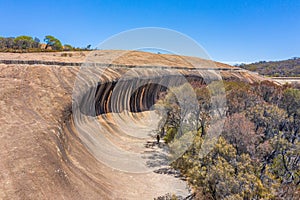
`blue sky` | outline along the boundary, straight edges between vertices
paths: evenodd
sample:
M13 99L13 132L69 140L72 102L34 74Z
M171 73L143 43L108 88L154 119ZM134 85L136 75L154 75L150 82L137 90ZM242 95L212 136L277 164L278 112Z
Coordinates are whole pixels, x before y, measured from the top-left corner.
M45 1L23 0L0 0L0 36L7 36L30 35L43 39L45 35L52 35L61 40L63 44L70 44L81 47L91 44L95 46L112 35L130 29L144 27L160 27L172 29L188 35L204 47L213 60L224 61L252 62L262 60L280 60L300 55L300 0L294 0L185 0L162 0L158 1L152 0L75 0L49 0Z

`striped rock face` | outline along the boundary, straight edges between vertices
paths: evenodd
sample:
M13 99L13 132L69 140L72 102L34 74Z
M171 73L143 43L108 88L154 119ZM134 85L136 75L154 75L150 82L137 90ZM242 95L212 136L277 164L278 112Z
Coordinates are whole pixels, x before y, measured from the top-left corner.
M96 51L94 52L43 53L18 54L0 53L0 122L1 126L0 139L0 199L150 199L169 193L174 193L182 197L190 195L185 182L175 177L173 172L157 173L160 169L167 169L170 161L168 149L163 146L152 145L153 138L163 119L163 115L158 113L155 105L162 95L171 88L194 82L205 84L218 80L240 80L248 82L261 82L262 77L231 66L198 58L173 55L156 54L133 51ZM188 95L193 96L192 89L185 94L178 94L179 101L185 106L195 104L193 98L184 98Z

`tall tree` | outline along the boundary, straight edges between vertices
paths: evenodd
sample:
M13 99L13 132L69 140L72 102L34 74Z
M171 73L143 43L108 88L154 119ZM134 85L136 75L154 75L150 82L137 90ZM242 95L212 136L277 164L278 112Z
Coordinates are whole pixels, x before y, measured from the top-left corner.
M47 35L46 37L45 35L44 41L46 42L47 46L51 46L53 50L62 50L62 45L60 41L61 40L59 40L53 36L49 35Z
M19 36L14 39L15 47L18 49L28 49L33 47L34 45L34 41L32 37L31 36L21 35L23 36Z

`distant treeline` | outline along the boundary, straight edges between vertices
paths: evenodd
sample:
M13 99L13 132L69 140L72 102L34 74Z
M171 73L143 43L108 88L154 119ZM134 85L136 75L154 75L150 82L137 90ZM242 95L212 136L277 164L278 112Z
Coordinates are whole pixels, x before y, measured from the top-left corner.
M276 77L299 77L300 75L300 58L298 57L294 57L294 58L286 60L280 61L272 61L268 62L264 61L259 62L250 64L243 64L237 66L248 70L257 72L262 75Z
M0 37L0 52L32 52L53 51L74 51L91 50L91 45L87 45L87 47L82 48L76 47L71 46L73 45L66 44L62 45L61 41L53 36L49 35L45 36L44 40L44 43L41 43L40 39L36 37L34 37L23 35L22 36L14 37Z

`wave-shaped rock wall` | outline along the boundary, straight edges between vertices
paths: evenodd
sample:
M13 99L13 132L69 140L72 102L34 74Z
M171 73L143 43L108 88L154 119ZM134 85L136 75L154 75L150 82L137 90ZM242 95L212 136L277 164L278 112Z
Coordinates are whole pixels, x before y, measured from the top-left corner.
M74 87L81 71L78 63L44 61L0 60L0 71L0 108L0 122L1 126L0 139L0 199L116 199L121 198L136 199L140 198L142 193L144 199L150 199L168 192L173 188L167 183L172 183L174 188L179 187L180 183L175 181L170 176L151 173L139 174L127 173L114 169L99 161L91 152L83 142L78 132L78 128L83 128L85 121L76 118L72 112L72 102L74 102ZM165 92L169 86L174 86L182 84L185 78L188 82L195 81L205 83L204 77L206 72L203 68L201 72L195 70L182 68L158 68L165 73L160 76L155 72L145 74L137 79L133 76L128 78L122 78L125 73L124 69L135 69L134 65L117 65L103 78L99 77L95 84L82 89L79 93L79 105L91 102L93 106L88 108L83 107L80 111L82 115L95 117L104 116L99 123L104 127L102 134L112 142L118 143L122 148L126 148L129 136L125 136L122 131L116 128L116 121L111 120L112 116L119 115L125 110L136 113L136 124L142 124L144 117L148 115L147 111L151 110L161 92ZM227 80L241 80L251 82L262 80L259 76L249 74L242 70L235 70L231 69L220 69L220 74ZM132 119L128 116L124 116L125 122ZM138 132L140 127L132 127L134 129ZM175 70L177 73L168 73Z

